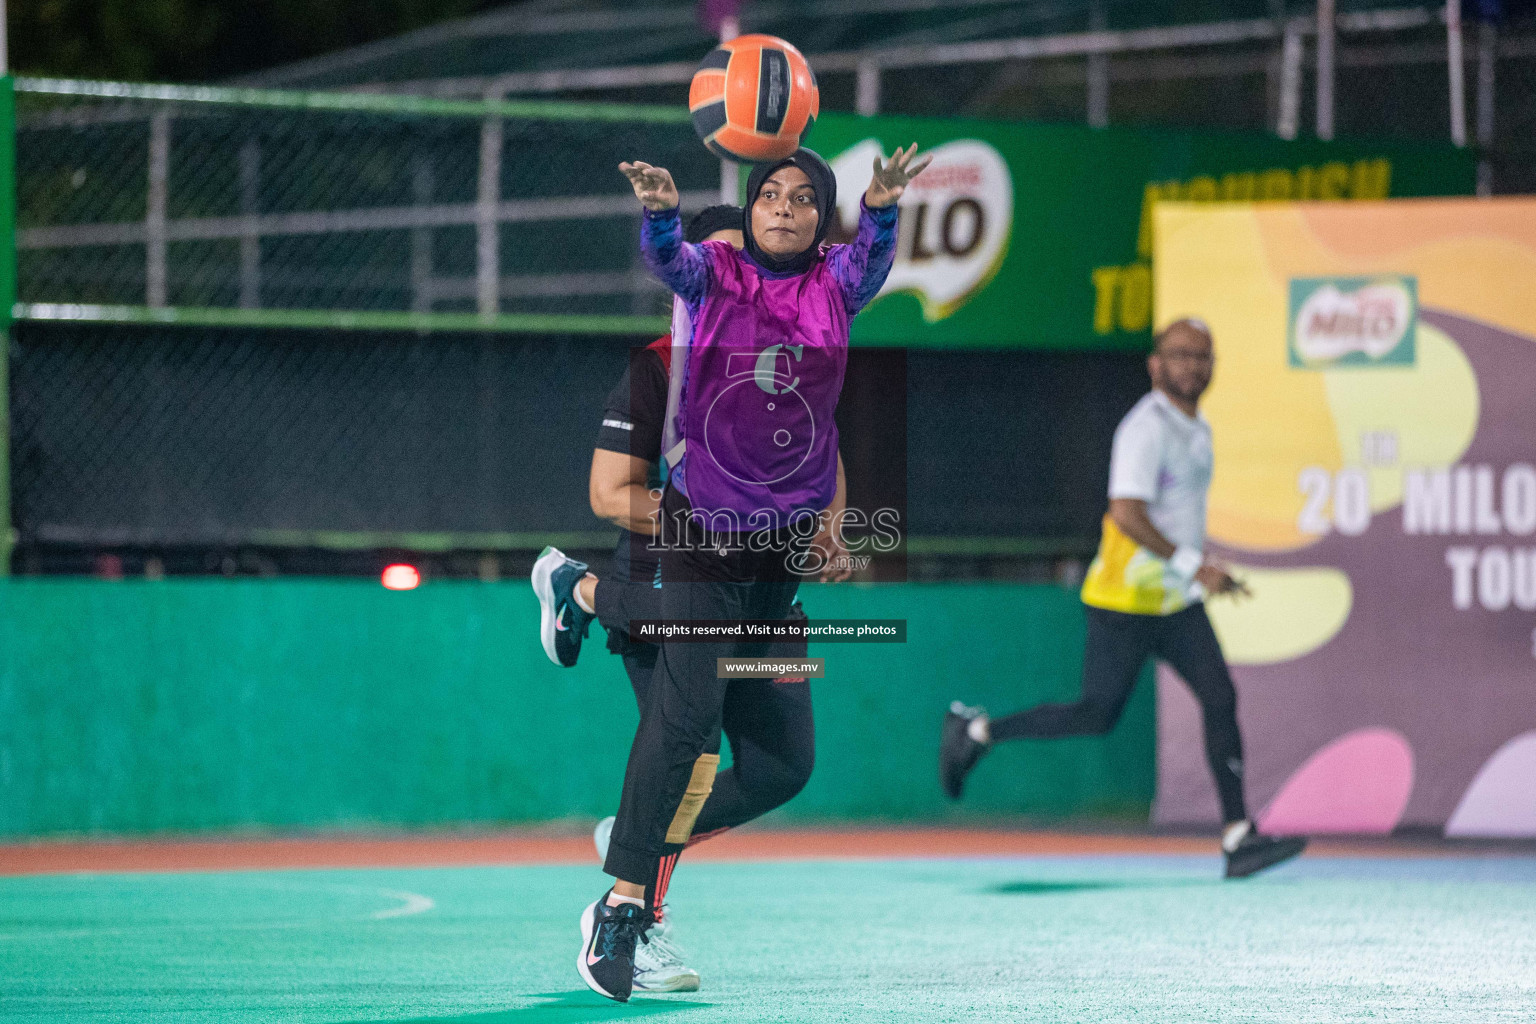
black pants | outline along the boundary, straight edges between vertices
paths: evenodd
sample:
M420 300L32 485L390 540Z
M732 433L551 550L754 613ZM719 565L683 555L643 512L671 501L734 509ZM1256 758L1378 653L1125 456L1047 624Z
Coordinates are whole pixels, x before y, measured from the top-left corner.
M631 640L628 636L629 626L633 620L661 620L661 589L649 581L628 581L605 578L599 580L594 593L594 607L599 621L608 634L608 649L622 655L645 652L653 656L656 649L654 645Z
M687 846L748 822L789 801L803 789L813 770L815 749L811 689L808 681L784 682L762 679L733 680L725 691L721 729L731 748L732 767L716 774L713 787L695 823ZM660 648L654 644L628 641L627 632L630 621L662 619L662 589L649 582L631 582L603 579L595 590L595 606L600 622L609 633L613 647L622 652L624 667L643 715ZM771 644L768 656L802 660L808 655L805 642ZM798 604L792 606L790 619L804 622L806 617Z
M732 766L716 775L714 784L687 841L688 846L755 819L789 801L801 791L813 772L815 747L811 689L809 681L781 682L764 679L731 680L725 691L721 729L731 748ZM624 664L642 711L660 648L644 644L639 650L624 654ZM774 644L769 657L804 658L807 650L802 643L797 650Z
M1173 667L1192 690L1202 709L1207 760L1215 779L1225 822L1247 818L1242 785L1243 761L1241 738L1236 718L1236 695L1226 662L1202 603L1167 616L1126 614L1087 606L1087 632L1081 699L1069 704L1047 704L990 721L993 741L1027 738L1038 739L1109 733L1120 716L1148 656L1158 657Z
M730 824L753 799L742 792L742 773L722 787L722 804L707 818L703 812L713 794L728 693L749 681L718 679L716 661L718 657L760 657L770 653L768 643L728 641L703 643L662 643L644 696L640 723L632 747L604 871L629 883L646 886L648 904L661 903L676 860L692 835ZM781 620L788 617L799 582L786 557L793 545L788 537L776 537L755 547L732 535L695 536L686 544L677 538L661 554L661 618L671 620ZM746 715L764 736L799 727L789 715L766 713ZM664 499L664 512L687 507L670 487ZM754 687L746 686L738 699L745 705L754 704ZM758 701L775 691L757 686Z

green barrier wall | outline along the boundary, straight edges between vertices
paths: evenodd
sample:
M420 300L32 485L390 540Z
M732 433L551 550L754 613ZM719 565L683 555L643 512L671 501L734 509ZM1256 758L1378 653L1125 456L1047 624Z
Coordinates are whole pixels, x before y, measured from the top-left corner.
M612 813L637 712L619 660L602 648L600 628L576 670L558 670L545 659L536 639L537 607L526 584L433 583L408 594L388 592L371 582L334 580L121 582L0 580L0 836L19 837L66 833L142 833L250 827L312 828L482 825ZM1154 785L1154 702L1145 678L1115 733L1105 739L1007 745L982 762L960 809L944 802L936 782L937 727L953 697L986 703L994 712L1075 693L1081 658L1082 614L1074 593L1053 587L990 585L814 586L802 592L812 617L907 618L910 640L904 645L815 645L811 654L828 658L828 678L816 683L818 762L813 781L781 817L928 821L997 814L1146 816Z

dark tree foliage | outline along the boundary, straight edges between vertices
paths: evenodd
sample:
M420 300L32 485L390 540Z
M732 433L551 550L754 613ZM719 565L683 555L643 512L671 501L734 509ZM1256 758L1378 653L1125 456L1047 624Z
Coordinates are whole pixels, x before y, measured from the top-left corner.
M212 82L406 32L429 24L507 4L504 0L151 0L9 0L8 9L11 65L20 74L148 81Z

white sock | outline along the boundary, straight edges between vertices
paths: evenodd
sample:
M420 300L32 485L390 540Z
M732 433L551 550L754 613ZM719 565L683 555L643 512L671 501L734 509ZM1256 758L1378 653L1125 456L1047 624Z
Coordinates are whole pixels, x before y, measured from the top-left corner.
M645 905L645 901L641 898L632 897L618 894L616 891L610 891L606 900L607 905L615 907L626 903L634 905L643 909Z
M979 715L971 719L967 726L967 733L972 740L979 743L986 744L991 743L989 724L989 719L984 715Z
M1224 852L1231 853L1236 850L1243 840L1251 832L1251 823L1245 819L1227 825L1223 832L1221 843Z
M592 615L596 614L595 608L591 607L582 599L581 592L580 581L578 581L578 585L573 588L573 597L579 608L587 614ZM597 578L592 574L588 573L586 577Z

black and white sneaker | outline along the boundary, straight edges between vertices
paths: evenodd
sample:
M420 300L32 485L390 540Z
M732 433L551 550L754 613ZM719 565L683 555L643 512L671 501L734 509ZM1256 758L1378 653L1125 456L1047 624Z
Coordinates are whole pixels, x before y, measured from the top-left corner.
M960 798L965 778L991 745L980 742L971 737L969 730L972 721L985 715L984 709L965 705L959 701L954 701L945 717L942 728L939 758L940 782L945 793L952 801Z
M531 575L531 583L541 606L541 641L547 655L557 666L570 667L576 665L582 641L587 634L594 616L582 610L574 596L574 589L587 572L588 565L569 558L552 546L544 549L534 564Z
M1303 837L1272 837L1263 835L1251 828L1234 849L1225 852L1225 877L1230 879L1247 877L1298 856L1306 847L1307 839Z
M594 992L619 1002L628 1002L634 985L636 944L643 939L653 920L652 913L630 902L609 907L606 894L586 908L581 917L582 946L578 954L577 968L584 981Z

